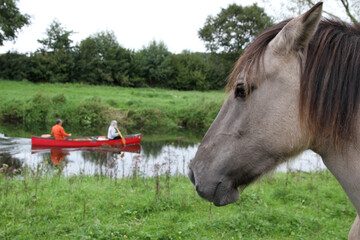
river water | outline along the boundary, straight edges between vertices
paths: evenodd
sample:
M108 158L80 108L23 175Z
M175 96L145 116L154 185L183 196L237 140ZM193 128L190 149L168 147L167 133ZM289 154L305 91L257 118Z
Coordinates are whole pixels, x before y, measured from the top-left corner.
M138 145L131 145L121 149L117 148L69 148L65 149L55 148L36 148L32 147L30 138L16 138L8 137L0 133L0 168L4 162L9 165L11 169L27 168L32 171L53 172L57 172L67 176L82 174L89 175L102 175L119 178L137 176L154 176L158 174L186 175L189 162L194 158L199 143L186 143L179 139L172 141L143 141ZM325 167L320 156L309 150L307 150L298 156L278 166L275 170L283 172L290 171L315 171L325 169Z

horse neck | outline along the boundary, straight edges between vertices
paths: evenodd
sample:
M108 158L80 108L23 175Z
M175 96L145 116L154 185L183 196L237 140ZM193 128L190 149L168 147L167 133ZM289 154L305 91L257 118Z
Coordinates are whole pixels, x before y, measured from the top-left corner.
M332 149L329 149L321 154L323 161L326 166L335 177L338 181L354 206L356 210L358 215L360 215L360 147L359 142L353 142L347 147L345 151L341 152L337 152Z

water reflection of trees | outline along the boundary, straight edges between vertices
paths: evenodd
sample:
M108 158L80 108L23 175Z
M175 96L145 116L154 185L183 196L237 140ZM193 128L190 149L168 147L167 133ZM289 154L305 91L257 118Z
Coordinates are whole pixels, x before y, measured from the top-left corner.
M2 164L7 164L10 170L11 169L17 169L22 167L22 161L17 158L13 157L10 153L6 152L2 152L4 153L0 153L0 167L4 165Z
M111 177L117 177L118 171L118 160L123 156L121 151L117 152L111 151L83 151L82 150L81 155L85 162L89 162L93 163L96 167L96 172L94 173L102 176L105 175Z
M14 169L21 168L22 164L21 160L13 156L14 152L18 152L22 150L20 150L16 149L16 143L11 139L5 137L5 134L0 133L0 168L4 165L2 164L7 164L9 170Z
M113 163L113 161L119 158L122 153L121 151L116 152L112 151L82 151L81 154L82 158L83 156L84 161L88 161L100 166L105 166L109 165L111 167Z
M144 142L144 141L141 143L143 155L147 158L151 157L156 158L161 154L164 152L164 148L169 145L173 146L177 148L185 148L193 147L199 143L194 143L184 142L180 140L176 140L174 141L166 141L148 142Z

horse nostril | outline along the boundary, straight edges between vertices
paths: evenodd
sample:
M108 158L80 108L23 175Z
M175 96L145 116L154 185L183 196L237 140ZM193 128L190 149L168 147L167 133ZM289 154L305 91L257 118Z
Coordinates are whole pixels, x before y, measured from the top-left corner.
M189 168L188 175L189 178L191 182L195 185L195 179L193 171L192 172L191 168Z

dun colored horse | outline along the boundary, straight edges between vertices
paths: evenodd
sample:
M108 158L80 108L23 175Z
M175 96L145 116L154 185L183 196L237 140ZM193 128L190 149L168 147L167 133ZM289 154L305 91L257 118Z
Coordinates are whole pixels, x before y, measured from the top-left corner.
M284 21L267 30L256 38L237 62L232 73L229 77L228 86L229 96L202 141L194 159L189 166L189 176L200 196L220 206L235 202L239 196L238 188L243 188L279 164L307 149L311 149L321 155L324 163L339 182L357 211L357 216L349 234L349 239L360 239L360 128L359 109L360 85L360 27L349 25L338 20L322 19L322 1L307 12L293 19Z

